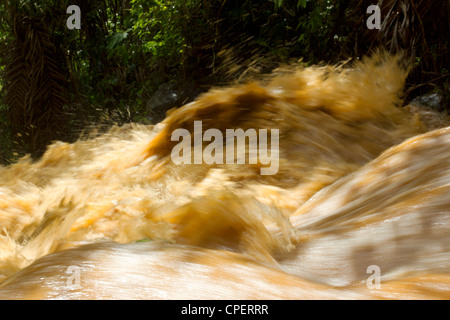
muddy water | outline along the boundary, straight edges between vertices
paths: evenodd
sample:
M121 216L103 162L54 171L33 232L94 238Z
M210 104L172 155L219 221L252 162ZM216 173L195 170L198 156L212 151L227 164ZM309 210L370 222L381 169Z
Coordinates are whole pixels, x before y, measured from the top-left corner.
M448 119L415 106L402 107L401 95L407 71L400 67L399 58L380 54L348 66L332 66L282 69L260 82L212 90L190 104L169 113L163 122L154 126L130 125L112 129L104 135L70 144L60 142L50 146L42 159L33 163L27 158L0 170L0 298L37 299L67 298L80 299L112 298L143 299L330 299L397 298L401 299L450 298L450 130ZM170 138L176 129L185 129L196 140L194 121L202 121L202 134L213 128L224 134L230 129L279 130L279 147L270 151L279 160L276 175L261 175L261 169L268 165L261 161L185 164L175 165L171 155L178 142ZM248 155L252 147L248 139L245 146L236 145ZM201 141L200 150L206 150L212 142Z

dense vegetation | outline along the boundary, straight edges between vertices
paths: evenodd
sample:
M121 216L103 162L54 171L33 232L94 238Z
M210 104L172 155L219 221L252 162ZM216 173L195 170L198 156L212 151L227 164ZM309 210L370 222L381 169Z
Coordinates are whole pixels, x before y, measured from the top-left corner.
M279 64L302 60L306 64L325 62L334 63L346 58L357 58L380 46L392 51L405 50L416 65L408 80L407 100L430 91L439 91L443 98L440 111L448 111L449 81L449 42L450 26L449 1L404 0L380 0L382 26L380 30L366 28L367 7L377 1L359 0L148 0L43 0L36 2L25 0L0 0L0 85L1 89L0 120L0 162L9 163L28 153L35 157L41 155L47 144L54 140L72 141L92 125L98 128L129 122L154 123L161 120L169 107L180 106L211 86L242 80L253 75L270 71ZM76 4L81 10L81 29L68 29L65 23L71 14L66 12L68 6ZM167 88L159 93L176 92L177 97L164 103L153 103L159 88Z

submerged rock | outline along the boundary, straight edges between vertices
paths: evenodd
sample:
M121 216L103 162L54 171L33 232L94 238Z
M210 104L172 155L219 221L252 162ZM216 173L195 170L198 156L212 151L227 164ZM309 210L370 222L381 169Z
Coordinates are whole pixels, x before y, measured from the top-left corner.
M147 103L147 110L149 114L148 118L151 122L156 123L164 119L167 111L173 108L177 108L194 100L200 93L204 91L195 81L188 81L181 84L179 84L172 82L168 82L161 85Z
M438 92L434 92L436 93L430 93L416 97L410 103L410 104L429 108L438 111L442 111L445 109L444 102L444 98L442 94Z

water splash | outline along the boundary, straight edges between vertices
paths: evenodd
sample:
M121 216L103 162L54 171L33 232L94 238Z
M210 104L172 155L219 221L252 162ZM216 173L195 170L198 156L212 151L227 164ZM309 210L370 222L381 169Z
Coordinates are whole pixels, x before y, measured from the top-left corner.
M0 170L0 297L5 298L210 298L213 292L217 298L398 298L449 297L450 236L450 136L448 120L437 114L412 107L402 108L401 94L408 71L402 66L401 57L380 53L351 65L281 69L259 82L212 90L186 106L170 112L164 121L155 126L131 125L112 128L107 134L69 144L60 142L50 146L42 158L34 164L28 157ZM184 129L193 133L194 121L202 121L204 131L214 127L224 133L229 129L279 129L279 169L276 175L260 175L261 163L174 165L170 155L175 143L170 139L173 130ZM67 289L65 270L72 265L81 266L81 289ZM375 291L366 288L367 268L376 264L381 270L381 290Z

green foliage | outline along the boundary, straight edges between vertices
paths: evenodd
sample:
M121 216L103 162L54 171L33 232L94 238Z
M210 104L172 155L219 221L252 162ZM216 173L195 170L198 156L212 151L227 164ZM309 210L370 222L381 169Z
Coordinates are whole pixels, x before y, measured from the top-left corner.
M180 12L180 5L181 1L162 1L158 0L149 2L141 0L132 0L131 14L136 17L136 22L133 27L133 30L142 44L144 53L151 53L152 58L156 63L162 56L174 63L180 63L180 54L182 54L186 44L181 27L184 24L179 20L183 18Z
M297 6L296 4L297 9L302 8L306 8L307 2L309 0L297 0ZM274 0L276 10L277 9L278 9L283 6L283 5L285 2L285 0Z

